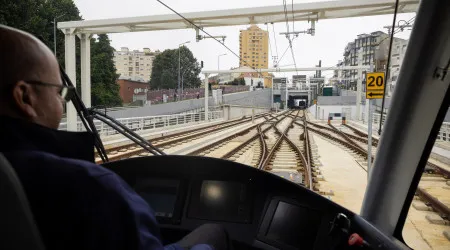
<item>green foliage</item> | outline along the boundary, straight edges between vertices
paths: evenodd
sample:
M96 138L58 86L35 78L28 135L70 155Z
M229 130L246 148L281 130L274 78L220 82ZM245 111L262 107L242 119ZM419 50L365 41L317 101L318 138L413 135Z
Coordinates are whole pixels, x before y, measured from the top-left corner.
M114 65L113 58L114 49L110 46L110 42L108 36L104 34L98 36L98 39L91 39L91 71L92 75L91 78L92 94L91 92L93 106L103 105L106 106L116 106L121 105L122 102L119 95L119 86L116 82L118 77L116 73L116 69Z
M0 23L12 27L26 31L36 36L42 37L45 42L53 52L54 46L54 18L59 17L56 22L72 20L82 20L78 9L72 0L24 0L16 1L0 0ZM57 29L57 38L56 43L58 50L57 54L58 60L63 66L64 62L64 35Z
M245 79L243 78L235 78L231 83L231 85L245 85Z
M56 22L81 20L82 18L73 0L20 0L16 1L0 0L0 23L5 25L23 30L41 38L53 52L54 48L54 18L57 18ZM112 51L114 50L109 44L107 36L99 36L99 42L91 41L91 60L92 101L93 105L120 105L121 103L118 93L119 88L116 83L117 76L115 74ZM56 30L56 45L58 62L64 67L65 61L65 53L64 49L65 43L63 34L60 30ZM76 65L77 81L76 83L79 94L80 80L80 43L78 38L76 38Z
M201 69L197 60L192 53L187 47L184 46L179 49L170 50L166 50L157 56L153 62L150 84L150 89L176 89L178 86L178 68L179 52L180 54L180 71L183 77L184 88L195 88L200 86L201 82L199 75ZM181 76L180 81L181 83Z

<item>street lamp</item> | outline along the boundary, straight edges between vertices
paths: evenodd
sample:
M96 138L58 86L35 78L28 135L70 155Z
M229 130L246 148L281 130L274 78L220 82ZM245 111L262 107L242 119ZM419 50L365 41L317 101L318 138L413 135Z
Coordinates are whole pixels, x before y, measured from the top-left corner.
M189 69L185 69L182 74L181 77L181 95L185 94L184 93L184 77L185 73L189 71Z
M181 52L180 54L181 50L180 49L182 45L189 43L190 43L190 41L186 41L186 42L179 44L179 58L178 73L178 86L177 91L179 94L180 88L180 84L181 74L180 70L181 64Z
M54 17L54 22L53 20L54 28L54 54L56 58L56 19L60 18L61 17L65 16L65 14L61 14L63 15L60 15L56 17Z
M220 54L222 55L218 55L218 70L220 70L220 57L223 56L228 55L226 54Z

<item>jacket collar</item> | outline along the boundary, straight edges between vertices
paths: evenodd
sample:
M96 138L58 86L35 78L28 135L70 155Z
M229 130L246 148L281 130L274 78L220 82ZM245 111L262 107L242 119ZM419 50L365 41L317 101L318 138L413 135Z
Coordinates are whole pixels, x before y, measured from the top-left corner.
M57 156L85 160L94 162L94 138L92 134L88 132L71 132L55 130L22 120L5 116L0 116L0 152L23 151L41 151L57 155Z

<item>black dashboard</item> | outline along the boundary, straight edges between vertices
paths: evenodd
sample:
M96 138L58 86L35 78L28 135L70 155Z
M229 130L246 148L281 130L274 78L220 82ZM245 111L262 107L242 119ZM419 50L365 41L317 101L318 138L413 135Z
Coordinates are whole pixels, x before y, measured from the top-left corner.
M375 228L358 216L316 193L278 176L247 166L229 161L212 158L184 156L152 156L150 157L135 158L104 164L108 168L120 175L153 209L166 240L171 241L177 233L191 231L204 223L218 223L225 227L234 241L242 246L241 249L261 248L266 249L340 249L355 246L371 249L391 249L399 248L403 245L385 236Z

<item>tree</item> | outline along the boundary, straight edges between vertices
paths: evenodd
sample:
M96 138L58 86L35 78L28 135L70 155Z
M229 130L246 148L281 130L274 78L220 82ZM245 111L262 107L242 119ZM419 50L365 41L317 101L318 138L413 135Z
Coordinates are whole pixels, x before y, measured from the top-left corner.
M180 48L172 50L164 50L161 54L157 55L153 62L150 84L150 89L176 89L178 86L178 66L179 52L180 54L180 73L183 77L184 88L195 88L200 86L201 82L199 75L201 69L197 60L189 49L184 46Z
M72 0L22 0L20 1L0 1L0 23L12 27L26 31L36 36L41 37L46 44L53 50L54 46L54 26L53 22L55 17L61 16L57 21L69 21L82 20L78 9ZM57 32L56 43L58 48L57 57L60 64L64 66L64 37L59 30Z
M54 18L59 17L56 22L82 20L78 9L72 0L31 0L9 1L0 0L0 23L5 25L23 30L41 38L53 52L54 46ZM107 70L112 70L111 66L113 63L112 56L98 57L96 61L91 63L92 68L91 72L93 87L95 78L95 83L105 84L105 86L96 86L97 90L92 89L92 96L93 102L97 105L118 105L119 97L115 87L110 84L112 79L111 74L102 74L103 70L98 70L96 65L106 66ZM64 35L57 29L56 41L58 62L64 67L65 63L65 55L64 46L65 46ZM76 38L76 69L77 81L76 83L79 94L80 86L80 43L78 38ZM95 41L91 46L91 51L92 59L96 57ZM108 41L109 50L113 50ZM101 92L103 96L98 96ZM100 51L106 52L104 49Z
M116 106L121 105L122 102L119 95L119 85L116 83L118 76L113 60L114 49L110 45L110 40L106 34L98 35L98 39L91 39L91 69L92 77L91 75L92 91L92 105L95 106L99 105L110 106Z

